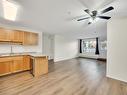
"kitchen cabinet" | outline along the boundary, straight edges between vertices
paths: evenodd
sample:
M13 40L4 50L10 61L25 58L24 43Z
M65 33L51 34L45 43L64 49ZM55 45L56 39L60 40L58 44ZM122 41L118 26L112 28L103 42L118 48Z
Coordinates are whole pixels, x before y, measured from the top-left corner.
M19 56L15 57L12 57L13 63L12 70L13 74L15 72L23 71L24 67L23 69L23 56Z
M23 40L23 45L37 45L38 43L38 34L36 33L28 32L24 32L24 37L23 38L24 42Z
M12 71L12 67L11 69L12 65L12 60L9 58L0 58L0 77L1 75L10 74Z
M1 57L0 60L0 76L14 73L23 71L28 70L30 70L30 56L24 55L26 56L12 56L8 57L10 56L6 57Z
M32 66L33 70L32 74L36 77L43 75L48 73L48 57L47 56L43 57L44 56L40 57L42 56L39 56L31 58L33 59L33 61Z
M18 30L14 30L14 31L10 33L11 37L11 41L14 43L18 43L22 44L23 42L23 32Z
M37 45L38 43L38 34L36 33L31 33L31 45Z
M37 45L38 43L38 34L36 33L30 32L19 30L14 30L2 28L0 28L0 42L6 42L18 44L27 45Z
M48 57L46 56L30 55L16 55L12 56L1 56L0 59L0 76L11 74L18 72L24 71L28 70L32 72L32 73L35 77L40 76L44 74L47 74L48 72Z
M11 41L11 37L10 32L13 32L11 30L3 29L5 28L0 28L0 42L10 42Z
M26 55L25 57L24 55L23 62L23 70L30 70L31 69L30 66L31 68L30 63L30 56Z
M23 35L23 45L30 45L31 41L30 32L24 32Z

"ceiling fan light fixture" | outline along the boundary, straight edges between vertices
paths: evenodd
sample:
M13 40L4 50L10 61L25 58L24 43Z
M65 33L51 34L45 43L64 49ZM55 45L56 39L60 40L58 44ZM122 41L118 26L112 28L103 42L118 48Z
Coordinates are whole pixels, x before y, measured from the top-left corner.
M96 23L99 19L97 16L95 19Z
M93 23L94 21L94 19L93 18L89 18L89 22Z
M108 20L112 17L108 16L104 16L102 15L102 16L100 15L106 13L115 9L114 8L114 7L111 6L105 9L100 12L96 10L90 11L89 9L83 10L90 16L86 18L86 17L79 19L76 21L81 21L87 19L88 19L89 23L87 24L90 24L96 22L100 19Z

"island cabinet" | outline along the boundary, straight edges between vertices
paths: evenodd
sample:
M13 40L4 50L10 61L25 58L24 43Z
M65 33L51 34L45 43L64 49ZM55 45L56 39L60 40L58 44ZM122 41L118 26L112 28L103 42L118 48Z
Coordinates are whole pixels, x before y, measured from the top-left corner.
M17 56L3 57L0 58L0 76L9 74L23 71L28 70L30 70L30 56L24 55L26 56Z
M32 74L36 77L43 75L48 73L48 57L46 56L36 56L32 57L33 62L32 60L32 70L33 68Z

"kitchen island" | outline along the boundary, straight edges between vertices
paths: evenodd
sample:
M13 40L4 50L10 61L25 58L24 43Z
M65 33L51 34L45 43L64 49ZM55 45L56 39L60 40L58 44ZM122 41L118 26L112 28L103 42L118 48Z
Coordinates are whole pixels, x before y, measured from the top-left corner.
M48 72L48 56L44 55L40 53L31 53L25 52L23 53L14 53L8 54L10 53L6 54L8 53L4 54L0 54L0 76L4 76L5 75L17 73L17 72L28 71L32 72L32 73L34 76L35 77L45 74L49 73Z

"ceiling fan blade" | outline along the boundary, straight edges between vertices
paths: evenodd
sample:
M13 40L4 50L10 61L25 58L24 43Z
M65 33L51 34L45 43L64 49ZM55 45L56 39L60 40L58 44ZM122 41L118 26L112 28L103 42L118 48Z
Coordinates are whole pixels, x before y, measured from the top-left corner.
M110 11L114 9L112 6L110 7L109 7L105 9L102 11L101 10L101 14L103 14Z
M77 21L81 21L89 18L91 17L85 17L87 18L82 18L77 20Z
M86 13L90 15L90 11L91 10L88 9L84 10Z
M104 16L98 16L99 18L108 20L109 19L112 17Z

